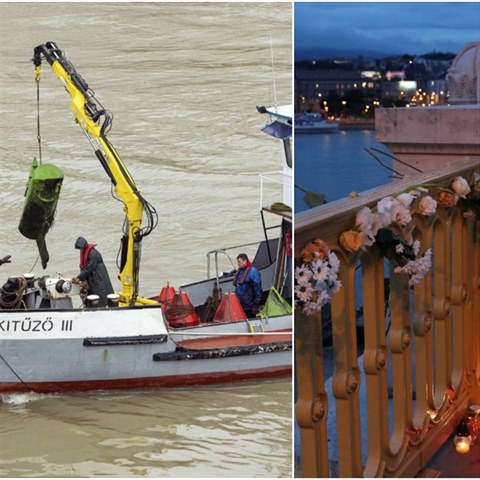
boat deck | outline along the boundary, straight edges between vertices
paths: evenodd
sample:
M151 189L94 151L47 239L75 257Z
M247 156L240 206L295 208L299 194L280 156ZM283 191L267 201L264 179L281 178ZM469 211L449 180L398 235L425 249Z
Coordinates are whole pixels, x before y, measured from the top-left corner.
M176 342L179 346L193 350L203 350L219 348L237 347L254 345L269 344L280 342L288 342L292 336L292 331L285 331L285 333L245 335L226 336L218 337L212 337L193 339L184 340Z
M264 207L262 207L262 211L265 211L274 214L278 215L291 221L292 219L292 211L282 210L275 209Z

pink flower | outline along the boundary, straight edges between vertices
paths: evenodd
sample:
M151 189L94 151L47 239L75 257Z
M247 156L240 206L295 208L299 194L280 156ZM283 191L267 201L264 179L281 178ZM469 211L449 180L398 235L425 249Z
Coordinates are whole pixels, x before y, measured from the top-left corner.
M392 220L398 224L404 226L408 224L412 219L409 208L405 206L402 202L397 199L394 199L393 205Z
M431 196L427 195L421 198L417 206L417 211L421 214L427 216L434 214L436 210L437 206L437 201L432 198Z
M370 223L372 215L373 215L369 207L365 207L363 208L357 212L356 217L356 226L357 226L363 231L364 227Z
M460 176L456 176L451 185L452 190L458 195L462 198L466 198L466 194L467 196L469 194L471 190L469 185L467 181L462 177Z

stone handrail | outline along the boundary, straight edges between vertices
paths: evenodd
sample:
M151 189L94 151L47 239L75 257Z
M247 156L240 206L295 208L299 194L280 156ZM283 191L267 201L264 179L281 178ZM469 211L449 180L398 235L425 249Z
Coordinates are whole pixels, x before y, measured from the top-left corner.
M296 416L301 435L301 451L304 477L385 477L416 477L457 426L469 404L480 403L480 252L480 220L473 215L465 215L459 206L448 208L439 206L431 217L415 214L406 227L396 227L395 231L405 237L420 240L423 250L433 248L432 268L421 282L409 288L407 275L390 272L390 293L384 294L385 261L377 245L348 254L338 244L339 234L354 227L356 213L365 206L372 207L382 198L395 195L414 184L431 184L448 186L457 175L472 181L474 171L479 172L480 158L469 158L438 171L422 174L307 211L295 216L295 256L298 262L301 249L315 238L322 238L340 260L339 278L343 287L332 296L331 310L334 374L331 380L324 379L321 313L306 315L298 306L295 311L295 359L298 394ZM355 296L360 283L363 293L364 353L358 358ZM390 313L386 314L386 302Z

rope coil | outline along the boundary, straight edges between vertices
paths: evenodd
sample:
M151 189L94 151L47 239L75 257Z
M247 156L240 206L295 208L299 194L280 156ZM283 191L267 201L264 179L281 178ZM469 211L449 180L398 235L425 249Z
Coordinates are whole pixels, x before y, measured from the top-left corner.
M26 279L22 277L14 277L18 283L18 289L11 291L5 290L5 284L0 290L0 306L5 309L20 309L22 305L25 307L23 300L23 296L28 287Z

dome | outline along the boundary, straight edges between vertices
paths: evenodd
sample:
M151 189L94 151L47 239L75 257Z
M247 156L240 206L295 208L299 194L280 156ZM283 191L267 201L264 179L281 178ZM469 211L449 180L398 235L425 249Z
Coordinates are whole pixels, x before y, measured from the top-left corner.
M480 42L473 42L467 44L454 59L447 73L446 78L448 89L450 93L450 104L480 104Z

